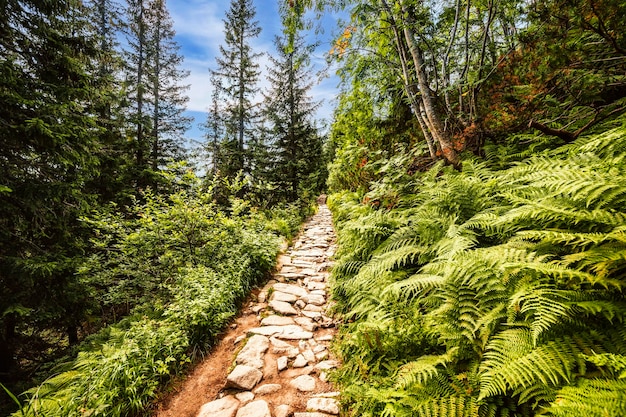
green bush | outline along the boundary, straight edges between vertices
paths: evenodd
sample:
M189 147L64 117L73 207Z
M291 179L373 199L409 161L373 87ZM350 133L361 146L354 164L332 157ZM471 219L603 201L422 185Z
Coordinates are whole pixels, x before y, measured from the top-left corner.
M257 213L247 208L243 201L232 205L229 215L212 203L210 193L182 191L166 198L150 195L130 209L130 216L125 217L112 211L83 220L94 229L94 245L97 249L80 270L83 282L90 288L93 299L100 303L100 309L119 311L126 306L130 314L122 320L101 330L83 342L75 359L58 367L56 374L37 387L27 391L25 405L15 416L129 416L138 414L154 399L162 385L187 364L196 352L205 350L234 315L244 297L274 266L282 238L276 233L275 219L281 218L287 225L284 229L290 237L302 219L302 209L285 208L277 212Z

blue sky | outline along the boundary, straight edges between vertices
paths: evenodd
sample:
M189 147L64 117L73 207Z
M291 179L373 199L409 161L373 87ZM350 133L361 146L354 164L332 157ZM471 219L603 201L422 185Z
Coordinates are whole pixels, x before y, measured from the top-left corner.
M173 18L177 41L181 47L180 53L184 56L183 68L191 72L186 81L190 86L188 93L190 100L187 106L187 114L195 119L192 128L187 134L188 138L202 142L203 133L197 125L205 121L212 88L209 81L209 68L215 68L215 56L219 54L219 46L224 43L223 20L231 2L227 0L168 0L168 7ZM281 32L280 18L278 14L278 2L283 0L254 0L258 22L262 29L260 36L250 41L255 52L265 52L266 54L258 60L263 72L269 62L267 52L274 55L274 37ZM317 120L325 119L330 121L338 89L338 80L330 69L329 77L323 78L312 88L311 95L318 101L324 101L317 114ZM337 15L327 14L321 22L325 32L320 35L312 35L321 42L312 58L312 62L317 71L325 66L325 54L330 50L333 35L337 32ZM268 88L262 74L259 86L263 89Z

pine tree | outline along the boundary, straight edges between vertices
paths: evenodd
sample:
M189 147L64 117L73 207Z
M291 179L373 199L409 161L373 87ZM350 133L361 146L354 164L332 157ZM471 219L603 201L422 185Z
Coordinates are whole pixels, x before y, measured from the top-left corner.
M221 99L224 103L224 123L225 133L220 146L220 155L219 172L228 177L233 177L240 171L249 172L248 144L252 142L254 134L254 123L256 116L255 105L252 101L258 90L257 84L260 75L259 64L255 61L263 54L253 52L249 41L258 36L261 30L255 18L256 12L251 0L232 0L224 20L225 28L225 45L220 46L221 56L216 59L217 69L211 71L214 78L220 82L214 85L219 86Z
M270 177L277 189L287 201L296 201L304 187L314 191L318 191L319 185L316 176L322 164L322 140L311 119L313 113L319 105L308 94L312 86L309 81L312 77L308 58L314 49L314 45L306 45L302 36L298 33L291 40L286 37L276 39L277 57L270 57L272 65L268 70L271 87L265 97L264 108L264 115L269 126L271 139L270 150L274 160Z
M147 186L157 187L158 172L168 161L183 159L184 151L182 144L182 136L190 124L190 119L182 116L188 97L183 94L188 87L180 83L188 74L178 68L183 59L178 53L179 47L174 40L173 24L164 0L130 0L127 12L129 23L128 50L126 54L127 72L126 79L129 103L128 119L132 125L135 161L132 171L137 181L137 186L140 190Z
M151 119L150 158L151 171L155 173L170 161L178 161L184 159L185 151L182 143L184 134L191 123L191 119L183 115L188 98L184 93L188 88L187 84L182 86L181 82L189 73L180 69L183 58L178 52L180 48L174 39L175 34L172 20L167 9L165 0L153 0L149 5L149 11L147 15L148 29L148 53L147 78L151 89L150 102L152 113Z
M85 244L84 232L79 217L88 210L94 199L84 187L96 175L98 142L95 117L89 108L92 98L101 94L89 69L96 58L97 48L89 34L84 11L76 1L41 2L29 1L11 1L0 8L0 161L0 289L0 321L3 331L0 335L0 371L9 368L19 325L28 324L32 330L51 329L68 332L70 343L76 340L76 325L89 307L84 300L85 295L76 281L75 268Z

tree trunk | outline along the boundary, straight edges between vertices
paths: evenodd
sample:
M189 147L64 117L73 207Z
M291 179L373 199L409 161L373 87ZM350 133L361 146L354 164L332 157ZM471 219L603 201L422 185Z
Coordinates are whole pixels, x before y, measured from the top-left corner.
M415 41L414 35L410 27L411 21L403 21L403 28L405 39L414 62L415 67L424 110L433 138L439 143L444 159L457 169L461 169L461 164L459 156L454 147L451 140L447 136L435 105L435 101L431 93L425 68L422 51ZM402 11L405 16L410 16L404 4L402 4Z

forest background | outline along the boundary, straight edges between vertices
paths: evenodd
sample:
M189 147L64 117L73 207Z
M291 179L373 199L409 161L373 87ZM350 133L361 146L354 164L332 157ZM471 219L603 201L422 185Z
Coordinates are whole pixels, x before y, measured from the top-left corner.
M187 167L176 140L184 94L164 2L129 1L126 18L129 50L119 53L108 16L116 8L103 0L88 14L80 2L9 2L2 17L3 85L1 253L3 349L8 349L5 367L47 380L18 399L27 416L44 409L55 415L136 415L146 409L167 380L210 344L247 292L273 266L280 235L291 236L310 207L311 198L327 186L340 237L333 296L346 323L336 349L344 365L334 378L342 388L342 404L347 415L481 415L623 415L626 368L624 304L626 105L626 4L616 0L472 0L287 1L279 3L284 30L269 72L270 89L262 106L251 103L259 73L248 40L259 34L251 1L233 1L225 20L225 42L210 77L215 91L206 125L207 176L199 180ZM311 117L317 104L308 96L307 45L302 39L306 11L346 10L350 17L327 57L340 65L340 98L325 146ZM47 355L68 353L67 360L50 364ZM33 341L43 347L28 358Z

